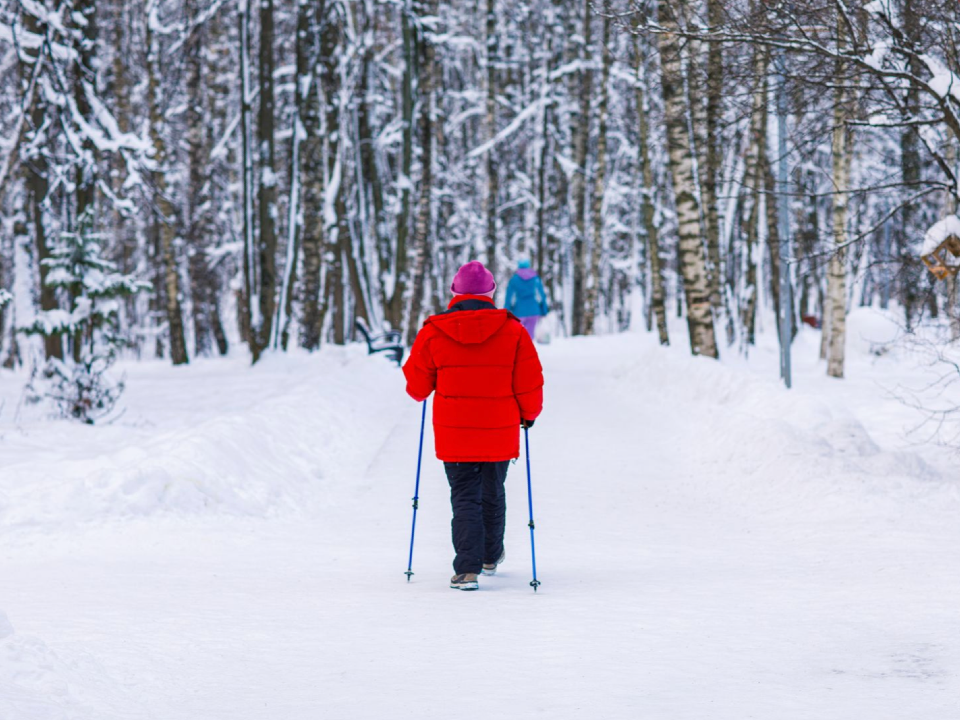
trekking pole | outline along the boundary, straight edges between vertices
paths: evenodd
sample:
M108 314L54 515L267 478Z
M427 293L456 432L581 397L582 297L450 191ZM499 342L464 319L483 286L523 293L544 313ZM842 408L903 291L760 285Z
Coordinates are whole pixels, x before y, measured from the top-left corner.
M534 533L535 527L533 516L531 476L529 445L529 428L524 428L525 438L527 475L528 495L529 515L530 519L528 525L530 529L530 537L533 578L530 584L536 593L538 587L541 583L537 580Z
M421 470L423 444L424 436L427 402L425 399L422 404L422 414L417 466L415 490L415 494L413 498L413 516L408 563L408 568L405 573L408 583L413 574L412 567L412 562L418 505L419 485Z

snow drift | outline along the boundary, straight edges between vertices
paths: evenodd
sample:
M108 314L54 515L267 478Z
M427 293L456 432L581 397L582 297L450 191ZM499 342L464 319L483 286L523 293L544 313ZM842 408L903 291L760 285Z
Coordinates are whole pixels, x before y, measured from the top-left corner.
M218 513L261 516L272 512L298 510L321 495L319 488L357 476L390 431L396 411L405 400L400 372L383 358L366 356L358 347L329 350L314 356L270 357L253 369L242 359L201 362L180 372L158 363L126 366L128 391L125 414L112 424L90 427L64 421L49 421L35 414L19 427L0 423L0 449L5 461L0 483L0 526L43 525L162 513L184 515ZM15 407L17 396L7 395L7 407Z

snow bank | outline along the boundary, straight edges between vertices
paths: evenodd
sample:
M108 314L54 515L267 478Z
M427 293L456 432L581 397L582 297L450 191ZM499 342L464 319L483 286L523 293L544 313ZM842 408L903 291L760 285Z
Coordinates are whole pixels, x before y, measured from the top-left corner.
M322 496L318 489L359 475L377 447L391 431L405 400L400 371L380 357L369 357L359 348L325 350L315 356L269 357L252 369L244 359L214 360L176 370L158 362L127 366L126 412L116 423L91 428L64 421L32 417L19 428L10 425L10 413L0 419L0 448L5 460L0 486L0 526L34 526L166 513L191 515L213 513L260 516L274 512L296 510ZM7 407L15 407L16 397L9 394Z
M117 716L106 707L93 708L98 704L88 690L106 680L97 666L76 667L67 664L41 640L16 633L6 615L0 610L0 717L4 720L91 720Z
M846 325L848 350L861 354L880 355L888 350L904 337L904 329L901 324L900 317L892 310L887 311L866 307L861 307L852 309L847 316Z
M940 244L948 237L952 235L960 238L960 219L955 215L948 215L929 228L925 234L923 243L921 249L921 255L925 256L935 251Z
M645 404L660 408L665 423L685 428L686 435L675 438L678 482L688 483L728 497L732 494L746 507L777 517L790 515L792 503L826 503L845 516L875 507L892 510L906 499L924 498L934 505L948 496L955 502L959 491L933 466L918 452L899 449L877 441L862 419L879 407L893 415L889 435L900 433L909 412L872 380L836 382L823 376L823 368L812 362L816 376L795 374L795 387L787 392L777 380L773 363L764 378L741 366L742 361L733 357L727 363L686 356L685 348L664 350L652 347L637 353L614 374L626 393L640 396ZM868 310L851 313L851 361L859 361L858 353L874 352L896 339L899 329L889 314ZM711 482L684 477L684 468L709 468ZM795 367L808 364L795 355Z

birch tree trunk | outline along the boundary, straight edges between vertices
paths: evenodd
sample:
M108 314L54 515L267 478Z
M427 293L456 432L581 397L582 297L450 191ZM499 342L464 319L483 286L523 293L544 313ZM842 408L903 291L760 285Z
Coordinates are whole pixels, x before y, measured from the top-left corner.
M419 136L421 144L421 162L422 168L416 226L417 249L414 263L411 305L407 331L407 344L412 345L420 326L420 320L424 299L426 277L431 260L431 229L433 181L433 110L434 94L437 83L436 55L435 42L436 28L430 28L419 38L420 42L422 67L419 86L420 109L419 122ZM438 0L418 0L420 18L437 18Z
M829 316L827 347L827 375L840 379L844 376L845 346L846 282L846 254L849 177L851 160L847 139L846 117L845 68L842 62L837 63L832 139L833 225L834 251L829 262L826 299Z
M693 164L694 160L689 131L689 110L684 101L685 96L677 21L665 2L658 7L658 20L665 31L661 36L660 48L665 119L668 143L668 161L677 210L679 242L679 263L687 306L688 325L692 354L717 358L718 353L707 279L700 221L700 210L697 197Z
M600 96L598 114L597 165L594 180L594 188L592 208L593 241L589 273L586 286L583 325L584 335L594 335L599 302L599 288L601 280L601 264L604 248L604 227L603 204L606 180L607 146L607 134L610 68L612 57L608 47L610 23L609 3L605 3L602 22L601 49L602 64Z

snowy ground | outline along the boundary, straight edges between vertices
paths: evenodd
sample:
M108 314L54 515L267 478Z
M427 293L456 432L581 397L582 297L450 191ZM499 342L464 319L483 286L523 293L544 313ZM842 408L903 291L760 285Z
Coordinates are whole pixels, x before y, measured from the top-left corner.
M523 463L512 466L508 484L508 563L475 594L450 591L449 505L440 463L425 461L413 582L404 582L420 408L404 397L398 370L353 348L307 357L271 358L251 371L240 358L175 369L152 363L128 366L127 412L114 425L95 429L39 419L27 408L18 427L12 421L23 377L0 374L0 610L0 693L0 720L214 720L527 717L674 720L957 720L960 716L960 494L955 455L908 432L921 417L891 396L902 386L920 387L935 373L906 351L875 358L855 319L847 381L830 381L815 360L818 334L807 330L796 341L796 389L779 388L773 346L720 364L688 357L685 346L662 350L645 334L557 342L542 349L548 383L545 415L531 432L540 592L531 593ZM882 331L884 324L865 316L860 327Z

